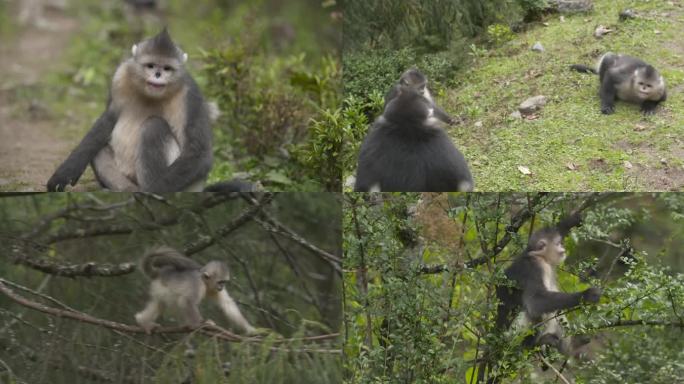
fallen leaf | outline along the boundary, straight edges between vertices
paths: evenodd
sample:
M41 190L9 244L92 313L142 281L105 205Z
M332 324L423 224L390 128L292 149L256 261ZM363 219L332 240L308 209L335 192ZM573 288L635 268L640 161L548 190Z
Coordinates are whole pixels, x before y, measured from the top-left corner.
M570 162L566 164L566 168L570 170L574 170L573 171L577 169L576 165L574 163Z
M663 157L663 158L660 159L661 164L666 165L667 165L667 159Z
M531 172L528 167L524 166L518 166L518 170L523 174L526 175L530 175L531 173Z
M624 161L624 167L628 169L632 169L633 167L632 163L628 161Z
M640 132L638 131L644 131L647 127L646 125L637 123L639 124L635 124L634 131Z

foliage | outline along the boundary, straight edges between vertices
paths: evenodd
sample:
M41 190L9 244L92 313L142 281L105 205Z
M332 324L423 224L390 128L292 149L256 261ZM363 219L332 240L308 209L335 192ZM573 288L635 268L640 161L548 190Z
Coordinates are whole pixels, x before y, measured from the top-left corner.
M487 27L487 33L486 37L490 45L495 46L499 46L505 43L514 39L514 35L509 26L501 24L493 24Z
M341 381L341 358L336 335L341 323L341 278L328 262L300 242L306 242L336 255L341 254L341 202L334 194L276 194L271 202L264 206L258 218L248 215L245 223L225 232L251 206L244 200L223 195L183 193L157 196L104 193L30 195L0 198L0 255L0 287L8 287L25 298L58 309L74 309L77 313L112 322L134 325L133 314L144 306L149 281L134 269L113 275L99 275L92 271L109 271L135 264L146 249L163 244L186 251L199 243L207 246L190 255L197 261L222 260L229 265L231 276L226 288L247 318L268 337L235 344L197 331L146 335L48 314L25 307L0 292L0 381L15 378L21 383L50 384L101 382L169 383L189 379L194 383L324 383ZM215 306L203 304L201 314L223 328L229 325ZM67 268L87 265L77 276L63 276L49 268L54 265ZM269 217L294 233L297 241L264 223ZM164 326L178 324L179 313L165 312L159 322ZM303 338L320 335L334 336L313 342Z
M478 0L439 0L412 2L401 2L389 0L372 1L350 0L345 3L345 14L344 35L346 51L384 48L397 49L408 46L414 47L424 53L448 50L460 45L464 37L472 37L483 33L487 26L495 22L509 23L518 20L520 9L517 3L505 0L499 0L483 2Z
M381 49L372 51L352 52L345 54L343 58L343 67L344 93L346 97L351 96L366 98L377 92L384 95L391 86L396 83L402 73L409 68L418 68L427 75L430 80L430 87L432 92L438 92L448 85L453 85L457 71L463 67L463 56L456 56L451 52L447 51L429 55L424 55L411 48L405 48L397 50Z
M344 236L345 274L346 374L348 383L382 383L405 382L428 383L477 382L478 359L498 355L498 364L493 368L504 382L530 383L555 382L553 371L542 372L535 350L523 350L520 344L525 334L499 334L492 329L497 303L494 286L505 282L501 272L522 249L531 231L553 223L579 207L583 210L584 224L573 230L565 242L570 257L558 274L560 289L567 292L578 291L595 284L604 290L600 304L568 311L567 334L589 334L594 341L588 348L592 361L573 358L563 370L563 375L580 383L610 383L643 382L646 377L657 383L676 382L683 375L681 344L671 333L681 333L681 304L684 300L684 267L681 263L681 242L684 230L673 221L683 211L671 212L669 207L682 206L683 196L676 194L647 195L511 194L461 194L445 195L387 194L380 196L361 194L345 194ZM531 210L533 217L512 228L513 218L525 209ZM559 370L565 360L555 352L546 357ZM484 256L488 262L471 268L462 265ZM502 250L495 247L509 233L511 237ZM669 243L668 238L679 238L679 243ZM645 357L644 348L655 352ZM658 236L650 235L653 225Z
M525 15L525 20L532 20L538 18L544 10L548 8L548 0L516 0L520 5Z
M353 172L356 166L357 156L363 138L367 133L372 117L378 115L382 109L384 101L383 96L377 92L370 95L370 101L365 101L362 98L351 96L344 100L344 105L339 114L339 119L336 120L338 126L342 127L346 142L342 150L342 155L340 158L345 172Z

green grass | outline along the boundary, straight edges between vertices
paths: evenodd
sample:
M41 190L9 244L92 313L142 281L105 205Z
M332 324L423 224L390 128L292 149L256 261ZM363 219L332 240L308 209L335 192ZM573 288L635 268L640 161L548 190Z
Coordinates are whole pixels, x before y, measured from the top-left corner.
M550 15L541 23L536 24L502 47L491 50L477 61L472 68L463 72L460 87L449 89L436 101L452 114L464 118L463 124L450 128L450 134L468 160L474 175L477 190L488 191L515 190L523 191L540 190L548 191L665 190L684 188L684 103L681 94L684 78L684 8L659 1L603 1L595 1L595 11L586 15L566 16L562 23L558 15ZM629 54L643 58L660 70L668 86L668 100L660 106L655 116L643 117L637 106L618 101L615 115L604 116L599 112L598 77L570 71L567 66L574 63L594 64L599 56L606 51ZM509 116L524 99L541 94L547 96L547 104L535 120L518 120ZM635 9L642 17L618 23L618 13L625 8ZM593 37L595 26L602 24L615 31L600 39ZM538 40L546 48L542 54L529 49ZM532 175L522 175L517 166L528 166ZM633 165L631 169L625 168L625 160ZM569 162L575 165L575 171L568 168Z

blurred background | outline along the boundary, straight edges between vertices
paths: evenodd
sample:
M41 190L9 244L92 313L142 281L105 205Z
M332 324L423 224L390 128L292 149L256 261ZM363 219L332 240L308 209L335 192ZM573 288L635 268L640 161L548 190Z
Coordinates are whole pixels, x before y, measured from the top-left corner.
M261 182L266 190L339 191L341 175L336 159L341 143L341 133L329 132L326 127L340 100L340 76L341 16L340 5L333 0L258 1L191 0L1 0L0 5L0 191L44 191L46 180L77 144L105 107L108 87L117 64L129 56L132 44L157 33L167 24L174 41L189 54L188 67L207 99L218 103L223 115L214 126L215 163L208 182L238 177ZM98 188L89 169L75 190L92 190Z

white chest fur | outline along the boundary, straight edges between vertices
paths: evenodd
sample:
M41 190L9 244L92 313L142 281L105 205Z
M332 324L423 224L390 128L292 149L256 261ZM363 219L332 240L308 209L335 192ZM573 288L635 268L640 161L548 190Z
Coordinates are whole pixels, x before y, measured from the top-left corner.
M186 117L184 105L186 90L182 89L170 99L160 103L145 102L129 94L117 94L115 89L112 94L116 103L114 107L120 111L118 120L113 130L109 144L113 151L117 168L125 175L132 180L137 180L135 167L140 151L145 149L140 148L143 124L147 118L154 116L162 117L169 125L175 140L158 145L166 145L165 152L168 166L180 155L185 141L184 128L186 121Z

